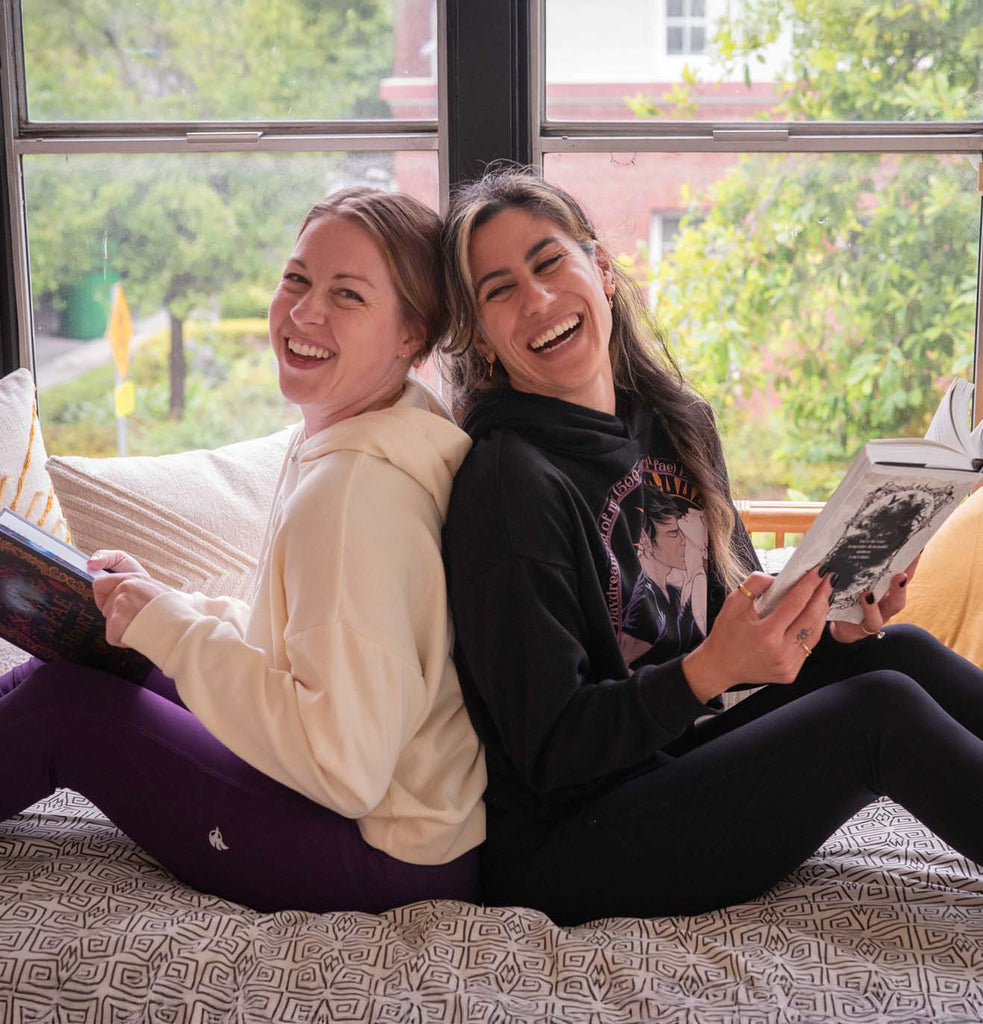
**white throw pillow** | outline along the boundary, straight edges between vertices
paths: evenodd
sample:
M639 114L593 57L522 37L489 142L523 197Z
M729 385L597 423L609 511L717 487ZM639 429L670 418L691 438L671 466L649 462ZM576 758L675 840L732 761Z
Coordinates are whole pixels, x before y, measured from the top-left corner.
M61 539L67 539L67 527L49 475L45 469L46 454L37 414L34 381L28 369L19 369L0 379L0 504L11 508Z
M46 464L76 545L87 553L100 548L122 549L136 557L155 578L178 589L249 599L261 544L291 427L272 435L211 450L198 450L167 455L99 458L53 455Z

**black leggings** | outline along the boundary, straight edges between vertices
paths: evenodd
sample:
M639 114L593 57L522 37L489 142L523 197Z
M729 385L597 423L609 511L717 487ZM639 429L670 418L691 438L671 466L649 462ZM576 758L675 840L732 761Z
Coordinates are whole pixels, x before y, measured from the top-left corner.
M881 794L892 797L964 856L983 861L983 672L916 627L894 626L883 639L842 646L828 639L806 663L794 685L765 687L730 710L693 728L672 747L672 761L622 784L557 822L520 822L506 813L489 808L489 838L483 853L484 889L488 903L532 905L565 926L607 916L647 916L699 913L756 897L802 863L845 821Z

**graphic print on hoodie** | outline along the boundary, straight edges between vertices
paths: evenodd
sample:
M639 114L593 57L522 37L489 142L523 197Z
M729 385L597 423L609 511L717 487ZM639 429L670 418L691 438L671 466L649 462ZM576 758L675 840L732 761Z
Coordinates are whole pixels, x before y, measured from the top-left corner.
M707 527L699 495L676 460L641 456L628 475L610 488L598 526L610 549L611 573L608 589L609 610L625 662L629 665L646 655L660 663L696 646L707 633ZM625 573L610 543L610 527L629 503L640 520L636 541L637 570ZM627 600L624 604L622 580L634 578Z

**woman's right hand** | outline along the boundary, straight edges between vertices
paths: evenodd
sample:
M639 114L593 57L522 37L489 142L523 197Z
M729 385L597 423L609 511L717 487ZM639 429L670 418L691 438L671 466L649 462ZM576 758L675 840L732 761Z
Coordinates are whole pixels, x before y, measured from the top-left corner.
M818 567L807 573L792 587L770 613L762 617L755 610L755 599L772 585L773 579L764 573L753 573L727 597L706 639L682 660L683 671L696 697L705 702L737 684L791 683L797 676L805 659L822 634L833 589L830 576L821 576Z
M104 570L108 572L138 574L149 578L150 574L135 558L123 551L106 549L94 552L87 561L89 571L98 570Z

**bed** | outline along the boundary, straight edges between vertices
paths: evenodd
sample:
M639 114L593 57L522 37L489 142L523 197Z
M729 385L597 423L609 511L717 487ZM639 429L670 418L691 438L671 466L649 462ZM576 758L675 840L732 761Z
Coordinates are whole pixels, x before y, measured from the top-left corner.
M883 799L856 816L798 871L758 900L694 918L609 919L573 929L559 929L540 913L520 908L486 908L453 902L422 902L381 915L355 914L261 913L191 890L173 879L77 794L64 790L0 826L0 1022L237 1022L534 1022L598 1024L634 1021L761 1024L765 1022L977 1022L983 1019L983 876L895 805Z

